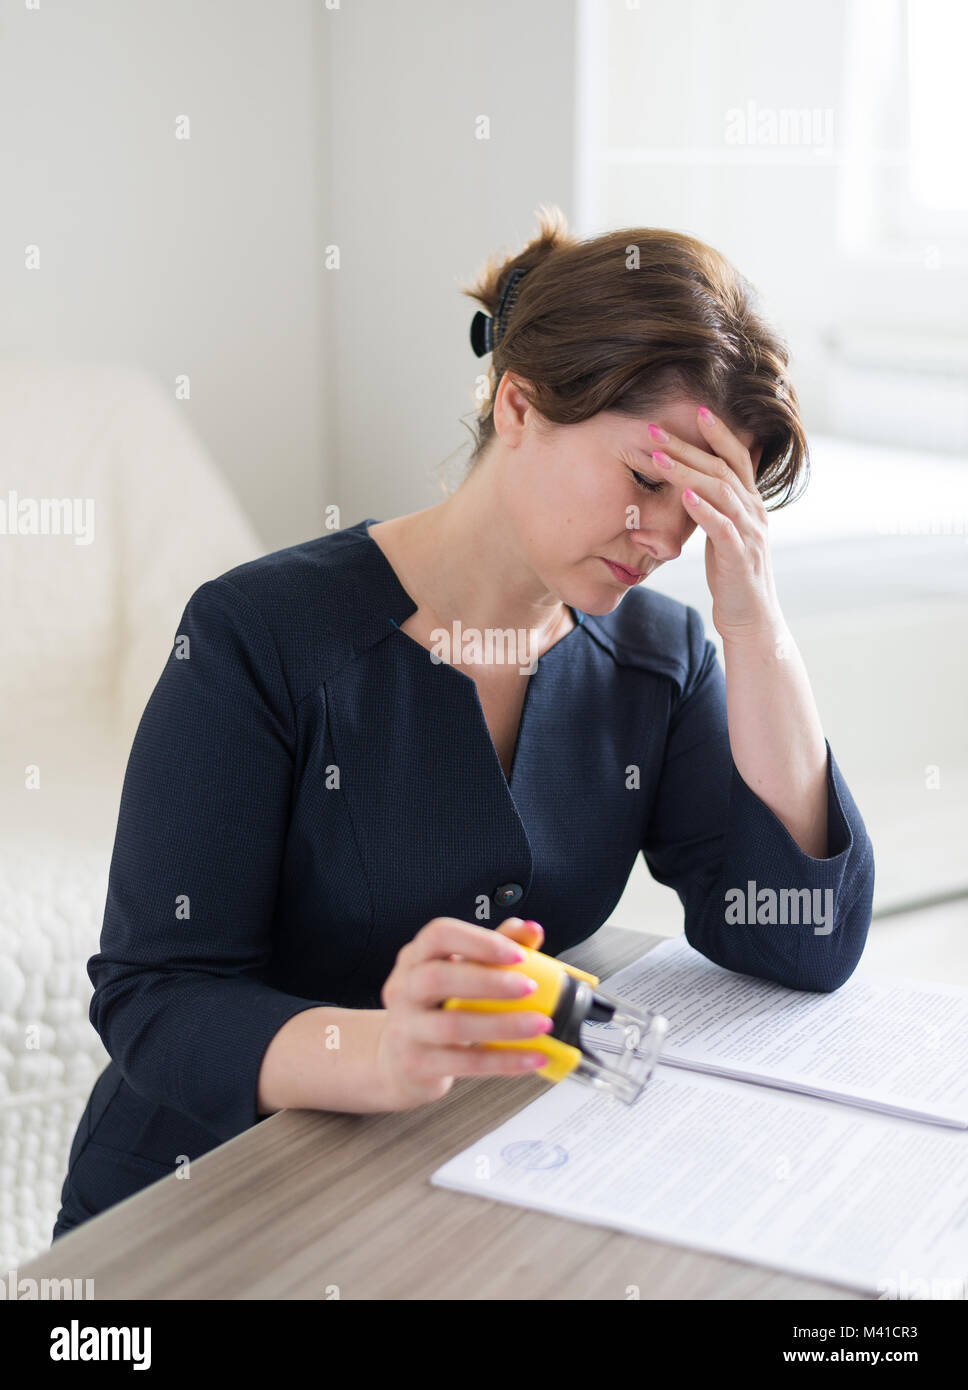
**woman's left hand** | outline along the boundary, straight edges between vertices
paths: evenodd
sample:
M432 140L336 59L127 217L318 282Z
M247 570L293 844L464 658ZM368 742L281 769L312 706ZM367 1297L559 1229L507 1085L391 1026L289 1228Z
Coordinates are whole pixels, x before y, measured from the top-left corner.
M709 443L709 453L670 435L664 441L654 437L653 459L660 453L673 461L667 477L682 490L682 504L688 514L706 533L705 562L706 576L713 599L712 622L724 641L774 630L782 618L774 583L768 537L768 513L755 485L755 472L763 446L757 443L751 453L718 417L703 418L702 412L696 414L700 433Z

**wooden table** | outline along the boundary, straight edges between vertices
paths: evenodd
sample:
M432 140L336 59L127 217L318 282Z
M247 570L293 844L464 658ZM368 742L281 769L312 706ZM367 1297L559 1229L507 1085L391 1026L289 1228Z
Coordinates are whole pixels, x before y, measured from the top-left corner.
M62 1237L52 1248L19 1269L20 1277L92 1279L95 1299L628 1299L633 1285L642 1299L854 1299L860 1296L835 1286L791 1277L761 1267L430 1186L430 1173L540 1095L547 1083L536 1077L460 1078L443 1100L410 1112L374 1115L282 1110L193 1162L189 1180L169 1175ZM666 938L605 926L562 958L604 978Z

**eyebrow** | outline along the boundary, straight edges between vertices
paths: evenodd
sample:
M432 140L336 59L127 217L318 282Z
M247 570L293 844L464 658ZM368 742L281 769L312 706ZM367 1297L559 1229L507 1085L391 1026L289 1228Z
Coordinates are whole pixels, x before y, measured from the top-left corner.
M651 454L637 444L622 445L622 451L631 455L639 455L647 464L652 462Z
M665 488L669 486L669 480L664 474L664 470L660 469L658 465L653 463L650 457L645 456L645 464L650 466L648 470L631 457L633 451L629 450L628 456L624 461L626 466L634 472L642 474L649 482L658 487ZM634 452L641 452L639 449Z

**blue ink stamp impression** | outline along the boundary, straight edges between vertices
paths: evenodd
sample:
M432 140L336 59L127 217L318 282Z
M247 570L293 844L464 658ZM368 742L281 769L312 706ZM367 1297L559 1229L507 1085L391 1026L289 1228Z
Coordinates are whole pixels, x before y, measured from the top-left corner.
M557 1144L551 1145L539 1140L527 1141L512 1142L501 1149L501 1156L509 1166L530 1169L552 1169L567 1163L569 1155L563 1147Z

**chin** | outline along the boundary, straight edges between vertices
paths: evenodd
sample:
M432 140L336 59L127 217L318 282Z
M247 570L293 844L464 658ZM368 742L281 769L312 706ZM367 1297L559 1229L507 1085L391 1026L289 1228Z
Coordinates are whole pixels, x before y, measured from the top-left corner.
M627 591L621 592L617 591L612 596L598 600L598 606L585 606L584 611L592 615L603 615L612 612L621 602Z
M573 598L563 599L566 603L592 616L601 616L611 612L618 606L627 590L621 590L616 586L613 591L608 585L598 586L595 590L588 590L585 594L579 593Z
M573 577L563 576L564 583L549 585L549 589L565 604L593 616L602 616L614 611L630 588L643 588L648 580L642 580L637 585L623 586L609 580L590 582L584 574L580 582Z

